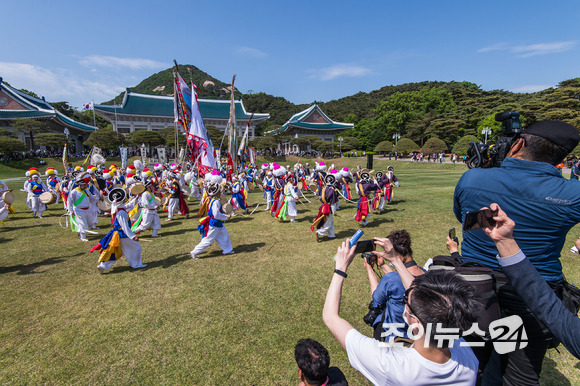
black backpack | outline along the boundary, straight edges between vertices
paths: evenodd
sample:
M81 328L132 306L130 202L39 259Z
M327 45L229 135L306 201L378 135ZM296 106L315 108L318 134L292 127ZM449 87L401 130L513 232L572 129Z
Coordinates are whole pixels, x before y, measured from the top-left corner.
M440 255L433 258L433 263L429 268L430 270L435 269L442 269L453 270L462 276L477 293L476 298L483 308L478 320L479 329L485 332L485 339L489 339L489 324L492 322L501 318L500 309L497 294L495 288L495 282L492 269L475 262L463 262L458 255L457 257Z

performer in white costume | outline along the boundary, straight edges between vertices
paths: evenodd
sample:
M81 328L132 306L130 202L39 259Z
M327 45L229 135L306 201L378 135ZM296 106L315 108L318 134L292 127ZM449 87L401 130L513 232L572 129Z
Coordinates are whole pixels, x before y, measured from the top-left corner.
M147 265L142 263L141 255L142 249L137 237L131 230L131 223L127 213L123 204L126 194L124 190L119 188L114 188L109 195L109 199L111 202L111 212L113 228L96 246L91 249L91 252L97 249L102 249L97 268L102 275L106 270L111 269L121 256L124 256L131 267L136 269L145 267Z
M195 260L198 259L197 255L202 252L215 241L222 248L223 254L230 254L234 253L229 234L222 221L231 217L222 212L222 207L219 198L221 192L220 185L222 178L217 169L205 175L206 189L209 199L204 201L205 206L200 211L201 217L198 229L202 235L202 239L190 253L191 257Z
M98 201L100 195L92 194L87 187L90 180L88 173L80 173L76 179L77 187L70 191L67 201L67 207L68 211L71 215L74 214L78 232L80 237L80 240L86 242L86 233L89 229L89 225L91 220L90 204Z

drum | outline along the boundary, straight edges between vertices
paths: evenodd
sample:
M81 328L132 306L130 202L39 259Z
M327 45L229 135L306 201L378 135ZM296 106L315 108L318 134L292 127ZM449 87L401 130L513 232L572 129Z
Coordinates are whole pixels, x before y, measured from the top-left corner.
M229 214L233 213L233 207L230 203L226 203L226 204L222 206L222 209L224 213L229 215Z
M184 186L182 189L182 191L185 196L185 197L189 197L191 194L191 190L189 186Z
M55 203L57 198L56 194L55 194L51 192L43 192L39 197L40 202L43 204L47 205Z
M55 191L59 193L62 191L62 184L63 183L59 182L55 185Z
M97 203L97 207L103 212L110 212L111 210L111 205L110 201L106 198L102 198L104 199L98 201Z
M156 198L154 200L155 202L157 207L161 206L162 205L162 201L160 199Z
M258 185L259 189L263 192L265 190L263 186L264 185L259 184L261 185Z
M229 200L228 200L227 196L223 195L225 194L221 194L220 198L220 202L222 206L222 207L227 203L228 203Z
M301 190L304 188L303 183L302 181L299 181L297 185L298 189Z
M250 192L254 190L254 184L250 182L248 184L248 189Z
M2 201L3 199L4 203L11 205L13 203L14 203L15 198L12 192L10 191L5 191L2 196Z
M137 183L130 188L130 193L133 195L137 195L142 193L145 191L145 187L143 184Z
M171 197L167 196L164 196L162 200L161 201L161 202L164 208L167 204L168 206L169 198Z

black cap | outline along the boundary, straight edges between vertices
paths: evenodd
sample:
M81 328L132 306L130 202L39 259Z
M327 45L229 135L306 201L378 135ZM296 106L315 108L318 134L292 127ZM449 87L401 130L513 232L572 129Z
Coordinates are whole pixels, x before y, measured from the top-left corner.
M580 137L577 129L573 126L565 122L553 120L545 120L547 121L536 122L524 130L524 134L529 134L539 136L565 149L570 153L578 144L580 141Z

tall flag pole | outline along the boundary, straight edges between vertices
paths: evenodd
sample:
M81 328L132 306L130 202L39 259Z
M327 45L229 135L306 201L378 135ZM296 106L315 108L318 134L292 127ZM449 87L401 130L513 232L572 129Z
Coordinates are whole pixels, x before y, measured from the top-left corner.
M67 143L65 143L63 150L62 156L62 160L64 169L64 174L65 176L68 175L67 156Z
M238 155L241 159L246 147L248 144L249 129L251 120L253 117L254 113L253 112L247 122L244 134L242 138L241 137L240 145L238 151Z
M176 163L179 152L179 143L178 130L180 126L185 133L188 133L191 119L191 106L192 92L185 81L179 73L177 63L174 59L175 66L174 77L174 111L175 133L175 151Z
M235 129L236 121L234 91L235 73L233 76L231 87L231 94L230 115L228 123L228 154L231 159L231 165L232 169L229 173L230 175L236 171L237 171L236 164L236 158L235 154L236 146L236 131Z
M192 81L192 85L191 89L193 93L191 101L191 119L188 134L188 145L192 153L192 157L195 161L201 174L204 174L216 167L216 163L214 155L214 150L213 145L203 121L199 107L196 90L199 90L196 85Z

